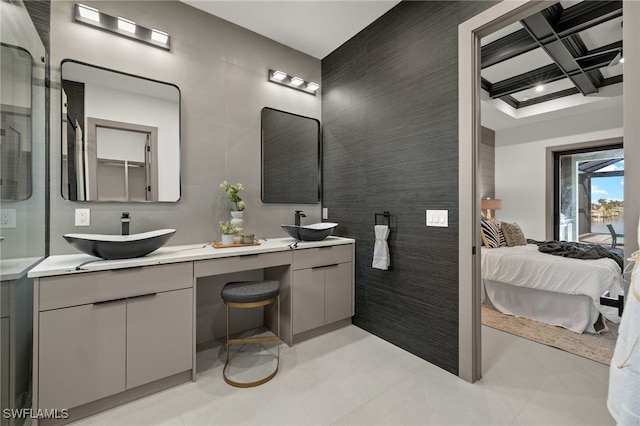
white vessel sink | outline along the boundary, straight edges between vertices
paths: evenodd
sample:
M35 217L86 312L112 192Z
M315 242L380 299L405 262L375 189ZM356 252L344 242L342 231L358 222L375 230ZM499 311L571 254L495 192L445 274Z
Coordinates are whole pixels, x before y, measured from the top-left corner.
M319 241L324 239L331 235L333 231L338 225L337 223L327 222L321 222L313 224L301 226L291 225L281 225L290 236L299 241Z
M79 234L67 234L63 236L68 243L75 248L87 254L109 260L116 259L124 259L144 256L154 251L164 245L175 233L176 229L164 229L143 233L128 235Z

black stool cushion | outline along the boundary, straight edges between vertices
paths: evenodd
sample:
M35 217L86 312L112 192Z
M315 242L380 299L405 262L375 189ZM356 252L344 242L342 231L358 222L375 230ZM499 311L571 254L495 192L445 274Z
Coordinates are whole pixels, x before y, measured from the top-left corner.
M263 301L279 295L280 285L279 281L245 281L243 282L231 282L226 284L221 291L221 296L224 301L239 303L249 303Z

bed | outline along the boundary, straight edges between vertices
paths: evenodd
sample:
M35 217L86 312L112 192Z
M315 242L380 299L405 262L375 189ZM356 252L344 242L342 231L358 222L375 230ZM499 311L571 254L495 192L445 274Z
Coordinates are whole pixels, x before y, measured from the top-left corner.
M484 302L494 307L502 313L531 319L541 322L563 327L578 333L595 333L603 330L594 326L599 320L601 314L610 321L618 323L620 319L615 308L599 305L599 298L606 290L616 295L624 288L620 267L613 259L605 259L585 260L562 257L539 252L536 244L512 246L499 246L494 248L482 247L481 256L483 291Z

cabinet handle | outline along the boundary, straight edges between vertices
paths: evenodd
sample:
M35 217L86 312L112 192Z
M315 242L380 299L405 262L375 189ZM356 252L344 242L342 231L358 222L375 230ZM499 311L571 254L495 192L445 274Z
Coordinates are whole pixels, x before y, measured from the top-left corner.
M132 299L148 297L153 297L157 295L157 293L155 292L153 293L145 294L141 295L131 296L127 299Z
M93 304L94 306L99 305L107 304L109 303L113 303L126 300L126 298L117 298L119 299L114 299L102 301L94 302Z
M241 259L243 258L256 257L260 256L260 253L255 253L251 254L240 255L237 257Z
M322 269L327 268L336 267L340 264L336 263L334 264L326 265L313 267L310 269Z

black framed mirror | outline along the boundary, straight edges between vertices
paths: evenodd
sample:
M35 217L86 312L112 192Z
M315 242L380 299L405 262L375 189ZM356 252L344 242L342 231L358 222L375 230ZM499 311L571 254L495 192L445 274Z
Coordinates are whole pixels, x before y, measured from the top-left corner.
M268 203L316 204L320 201L321 191L321 159L320 126L319 120L266 107L261 111L262 157L262 186L261 196L263 202Z
M63 198L74 201L109 202L177 202L180 198L180 92L177 86L72 60L66 59L61 63L62 86L62 149L61 166L62 170L61 189Z

